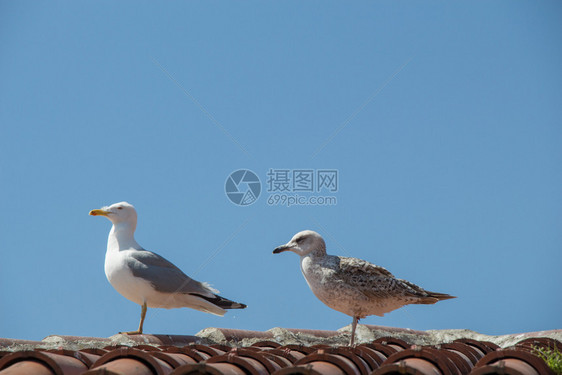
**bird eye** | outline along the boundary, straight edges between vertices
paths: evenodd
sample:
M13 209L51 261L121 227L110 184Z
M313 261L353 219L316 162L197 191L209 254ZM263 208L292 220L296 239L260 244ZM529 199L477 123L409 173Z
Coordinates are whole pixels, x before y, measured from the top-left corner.
M117 207L117 209L121 210L122 209L124 208L122 207Z

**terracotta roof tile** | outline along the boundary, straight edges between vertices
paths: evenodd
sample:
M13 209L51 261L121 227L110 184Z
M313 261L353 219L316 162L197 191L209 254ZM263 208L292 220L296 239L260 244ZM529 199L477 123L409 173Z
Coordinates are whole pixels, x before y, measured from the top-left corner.
M542 359L535 354L536 347L552 348L557 347L562 349L562 342L550 337L530 337L526 334L513 336L511 340L492 338L495 342L505 342L505 349L490 341L464 338L448 342L420 345L429 335L424 331L416 341L414 331L394 331L405 333L404 338L385 336L353 347L325 344L336 336L342 335L342 331L283 330L291 335L314 337L318 339L307 344L285 344L277 340L274 330L263 332L223 329L208 329L214 336L218 333L231 345L209 341L209 336L145 335L128 337L116 336L109 338L88 338L72 336L50 336L41 342L9 339L0 339L0 375L36 374L41 375L155 375L185 375L189 374L238 375L336 374L341 375L424 374L457 375L511 374L532 375L549 375L554 374ZM543 335L560 337L558 330ZM254 341L247 345L247 340Z
M78 358L80 354L73 355L59 354L42 351L20 351L4 356L0 361L0 373L5 372L10 372L14 374L34 374L36 370L40 374L71 375L79 375L88 370L88 366ZM42 368L36 368L37 363L41 364ZM17 370L13 369L16 364Z
M547 366L546 362L539 357L524 350L499 350L489 353L481 359L475 366L473 373L473 375L505 372L506 373L517 373L535 375L550 374L554 375L554 372Z
M43 343L39 341L24 340L5 338L0 338L0 348L5 348L14 346L29 345L33 346L36 345L40 345Z
M140 344L159 345L167 345L182 346L197 342L201 339L195 336L177 335L150 334L144 334L142 335L135 335L127 336L130 340Z

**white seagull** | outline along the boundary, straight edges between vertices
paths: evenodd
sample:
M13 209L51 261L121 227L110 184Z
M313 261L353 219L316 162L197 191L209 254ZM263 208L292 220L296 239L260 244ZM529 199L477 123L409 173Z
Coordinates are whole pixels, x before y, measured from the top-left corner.
M137 223L137 213L134 206L126 202L120 202L107 207L90 211L91 216L105 216L111 221L113 225L109 234L105 262L105 273L108 280L115 289L126 298L142 306L140 323L137 331L121 332L125 334L142 334L147 307L156 308L174 308L187 307L220 316L224 315L227 309L243 309L247 306L216 295L220 293L207 283L202 283L192 279L186 275L176 266L158 254L144 249L135 241L134 234Z
M313 231L307 230L298 233L286 244L275 248L272 253L277 254L286 251L292 251L301 257L301 270L308 284L314 295L330 308L353 317L350 345L353 345L356 327L359 320L370 315L382 316L387 313L408 304L433 304L439 301L456 297L446 294L427 291L408 281L396 278L384 268L356 258L327 255L325 242L319 234Z

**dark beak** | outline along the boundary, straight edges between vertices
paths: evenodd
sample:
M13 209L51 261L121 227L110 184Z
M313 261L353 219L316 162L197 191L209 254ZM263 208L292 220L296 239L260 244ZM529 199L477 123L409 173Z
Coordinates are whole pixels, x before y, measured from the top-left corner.
M273 254L278 254L280 253L291 249L291 247L287 245L281 245L273 250Z

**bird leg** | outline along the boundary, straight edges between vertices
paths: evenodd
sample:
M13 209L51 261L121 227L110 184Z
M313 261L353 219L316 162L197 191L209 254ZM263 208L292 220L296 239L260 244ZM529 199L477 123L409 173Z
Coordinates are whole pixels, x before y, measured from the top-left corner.
M356 327L360 319L356 316L353 317L351 336L350 340L350 344L348 345L352 346L354 345L354 341L355 335Z
M147 304L145 300L141 308L141 319L139 325L138 330L134 331L124 332L119 332L122 334L131 335L142 334L143 332L143 325L145 318L147 310Z

